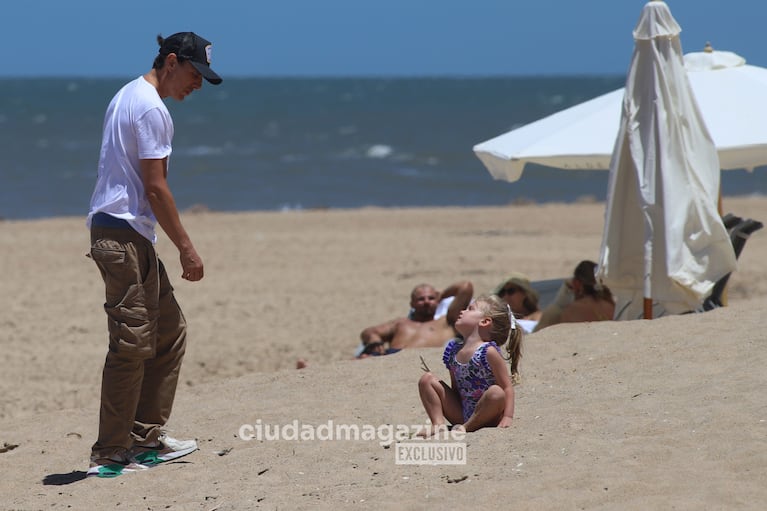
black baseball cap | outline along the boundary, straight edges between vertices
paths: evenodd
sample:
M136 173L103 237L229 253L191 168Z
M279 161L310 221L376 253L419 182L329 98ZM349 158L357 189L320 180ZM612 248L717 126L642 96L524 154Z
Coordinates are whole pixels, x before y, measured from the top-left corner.
M211 49L212 43L192 32L178 32L162 40L160 47L159 54L165 56L173 52L180 59L188 60L201 74L209 83L216 85L222 83L222 78L210 68Z

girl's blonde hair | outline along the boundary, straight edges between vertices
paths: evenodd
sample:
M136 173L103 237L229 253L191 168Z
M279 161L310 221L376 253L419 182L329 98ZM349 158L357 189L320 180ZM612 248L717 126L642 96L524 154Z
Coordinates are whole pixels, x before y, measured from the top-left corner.
M517 384L519 380L518 364L522 356L521 344L523 336L521 326L518 325L508 304L496 295L482 295L475 300L478 308L492 320L491 338L499 347L505 345L507 356L510 366L512 382Z

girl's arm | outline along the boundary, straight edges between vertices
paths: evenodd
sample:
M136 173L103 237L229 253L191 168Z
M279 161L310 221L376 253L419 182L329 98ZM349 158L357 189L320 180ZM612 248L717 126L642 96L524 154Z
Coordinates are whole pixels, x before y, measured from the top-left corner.
M503 416L498 424L498 428L504 428L510 426L513 418L514 410L515 396L514 387L511 382L506 361L496 349L491 348L486 351L488 363L492 369L496 384L500 386L504 391L505 395L505 403Z
M451 383L450 388L452 392L456 394L459 398L460 401L460 395L453 371L450 371L450 377Z

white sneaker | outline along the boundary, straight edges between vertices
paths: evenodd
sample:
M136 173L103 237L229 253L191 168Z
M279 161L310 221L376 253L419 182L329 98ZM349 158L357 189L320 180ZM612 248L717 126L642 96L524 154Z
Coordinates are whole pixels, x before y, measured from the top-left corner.
M136 445L131 450L131 455L141 464L150 467L165 462L177 459L193 452L199 448L195 440L178 440L163 434L159 439L159 444L155 446L144 446Z
M86 473L88 477L93 476L101 478L112 478L124 474L148 469L149 467L140 463L134 459L122 461L117 461L106 458L92 460L89 468Z

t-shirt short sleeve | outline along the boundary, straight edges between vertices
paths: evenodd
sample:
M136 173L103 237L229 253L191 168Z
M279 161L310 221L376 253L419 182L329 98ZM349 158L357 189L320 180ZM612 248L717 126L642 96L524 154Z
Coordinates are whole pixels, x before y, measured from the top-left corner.
M158 108L151 108L144 113L141 117L136 120L135 125L139 159L161 159L170 155L173 146L171 146L173 129L172 121L168 113Z

